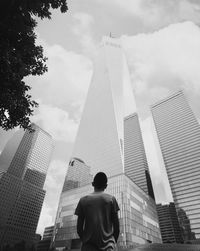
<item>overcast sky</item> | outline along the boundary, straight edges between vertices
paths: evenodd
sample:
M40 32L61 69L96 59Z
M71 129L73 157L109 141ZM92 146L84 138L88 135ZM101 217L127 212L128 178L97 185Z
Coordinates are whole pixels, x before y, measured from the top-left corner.
M166 179L163 165L155 139L149 106L182 88L185 92L186 96L198 120L200 121L200 25L200 0L194 0L83 0L68 0L69 11L64 15L58 11L54 11L51 20L38 20L38 26L36 30L38 37L37 43L44 47L44 52L48 59L48 73L38 77L30 77L25 80L32 88L31 93L34 99L38 101L40 105L32 120L53 136L55 146L45 185L46 195L37 231L42 234L45 227L54 223L59 198L80 119L82 109L86 96L93 70L93 60L102 37L111 33L115 37L121 37L122 46L126 54L142 128L145 145L157 201L170 201L171 197ZM0 131L0 152L13 133L12 131L6 132Z

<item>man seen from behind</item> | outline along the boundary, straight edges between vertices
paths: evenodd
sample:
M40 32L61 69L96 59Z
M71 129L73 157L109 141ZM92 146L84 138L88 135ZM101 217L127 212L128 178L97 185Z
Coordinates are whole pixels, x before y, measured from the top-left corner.
M100 172L95 175L92 184L94 188L94 192L88 195L81 198L74 213L78 216L77 223L77 232L82 242L82 246L81 251L111 251L115 250L116 245L119 234L119 224L118 213L119 207L115 197L111 195L104 192L107 186L107 177L105 173Z

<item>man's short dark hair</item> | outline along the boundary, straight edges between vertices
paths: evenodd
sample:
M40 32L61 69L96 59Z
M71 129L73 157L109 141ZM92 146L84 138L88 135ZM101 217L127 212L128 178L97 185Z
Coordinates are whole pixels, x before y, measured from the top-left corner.
M98 172L95 176L92 183L93 186L98 189L105 188L107 187L107 177L105 173L103 172Z

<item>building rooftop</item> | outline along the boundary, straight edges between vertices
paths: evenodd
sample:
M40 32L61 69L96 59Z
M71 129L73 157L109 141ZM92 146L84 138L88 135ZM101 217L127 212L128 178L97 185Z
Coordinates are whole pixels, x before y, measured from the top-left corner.
M176 97L176 96L184 94L184 91L182 90L180 90L168 96L167 97L156 102L155 104L151 105L151 108L153 108L163 103L164 102L165 102L171 99L172 98Z

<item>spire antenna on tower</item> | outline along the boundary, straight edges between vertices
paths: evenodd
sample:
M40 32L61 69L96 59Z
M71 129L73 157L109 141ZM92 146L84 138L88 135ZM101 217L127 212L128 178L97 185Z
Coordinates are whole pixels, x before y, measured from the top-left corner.
M111 38L114 38L114 35L113 37L111 31L109 35Z

